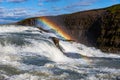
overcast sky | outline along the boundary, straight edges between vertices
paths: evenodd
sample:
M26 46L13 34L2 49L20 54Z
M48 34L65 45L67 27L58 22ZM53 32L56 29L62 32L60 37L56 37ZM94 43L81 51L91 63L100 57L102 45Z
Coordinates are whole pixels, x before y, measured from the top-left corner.
M20 20L25 18L39 16L43 16L56 15L65 14L81 11L85 10L101 8L110 6L116 4L120 3L120 0L0 0L0 22L1 24L6 23L8 23Z

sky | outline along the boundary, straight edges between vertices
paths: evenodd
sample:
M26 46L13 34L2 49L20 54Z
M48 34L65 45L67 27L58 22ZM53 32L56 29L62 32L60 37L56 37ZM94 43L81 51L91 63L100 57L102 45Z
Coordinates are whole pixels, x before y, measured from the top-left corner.
M49 16L53 15L52 16L64 14L68 14L72 13L86 10L102 8L110 6L115 4L119 4L120 2L120 0L0 0L0 24L16 22L17 21L27 18L39 16Z

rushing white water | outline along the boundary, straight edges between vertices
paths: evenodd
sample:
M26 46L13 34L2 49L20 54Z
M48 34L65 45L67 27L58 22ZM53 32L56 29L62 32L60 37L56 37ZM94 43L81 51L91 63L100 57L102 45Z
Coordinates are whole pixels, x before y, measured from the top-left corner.
M60 47L62 48L63 52L56 47L54 43L49 37L56 37L61 38L54 33L48 33L40 30L34 27L24 26L6 25L2 25L4 26L0 26L0 80L100 80L113 80L120 79L120 55L109 53L104 53L94 48L88 47L82 44L74 42L69 42L60 40ZM85 56L87 57L82 57Z
M60 41L60 45L64 48L64 52L69 53L78 53L85 56L92 57L107 57L111 58L109 57L114 58L120 58L120 56L112 53L104 53L99 50L100 49L96 49L93 47L88 47L82 44L77 43L73 42L69 43L71 42ZM67 46L67 47L66 48L66 46Z

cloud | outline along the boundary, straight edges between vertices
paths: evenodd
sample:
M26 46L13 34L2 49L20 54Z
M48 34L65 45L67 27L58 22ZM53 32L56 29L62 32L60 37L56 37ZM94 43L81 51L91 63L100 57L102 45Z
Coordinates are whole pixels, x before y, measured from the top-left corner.
M7 0L7 2L10 2L19 3L27 1L28 0Z
M49 1L49 3L58 2L62 0L39 0L39 1L38 5L41 6L45 5L44 4L44 3L48 3Z
M74 2L69 0L65 0L66 3L62 5L62 4L64 0L33 0L34 1L38 1L37 6L39 7L36 7L28 6L28 8L24 8L24 6L21 6L21 9L19 5L18 7L19 7L18 9L16 5L10 8L8 8L2 4L5 7L0 7L0 18L3 23L3 21L7 21L9 22L10 20L14 21L18 21L18 20L30 17L43 16L56 15L68 13L74 12L82 10L85 10L88 6L93 5L94 1L95 2L99 0L74 0ZM0 0L0 2L5 1L3 2L7 2L8 5L10 3L8 2L13 3L19 3L27 1L30 1L28 0ZM54 2L58 2L60 1L60 3L62 6L56 4L54 5ZM48 3L46 5L46 2L50 2ZM74 3L69 3L72 2ZM34 9L29 9L32 8ZM67 3L68 1L68 5ZM52 3L53 5L51 5Z
M38 12L47 12L49 10L45 9L43 9Z
M58 2L62 0L39 0L39 3L40 5L44 3L45 2Z
M61 11L62 9L62 8L55 6L52 7L53 11Z
M27 1L28 0L0 0L0 2L8 2L19 3Z
M92 2L87 0L88 1L85 0L83 1L81 1L68 5L67 8L75 7L82 6L89 6L93 3Z
M84 8L91 5L97 1L98 0L80 0L80 1L70 4L66 6L65 6L64 10L72 10L77 7L81 7L80 8L84 7Z
M42 6L45 5L41 2L40 1L38 5L40 6Z
M15 17L15 18L23 16L27 16L29 13L29 9L23 8L15 8L13 9L9 9L5 10L5 13L3 15L6 17Z
M2 14L4 12L5 8L4 7L0 7L0 14Z
M0 0L0 2L3 2L3 0Z
M0 7L0 23L4 22L5 23L9 22L8 23L11 21L11 22L16 21L30 17L31 17L32 14L30 14L31 10L32 9L23 8L19 8L7 9L3 7Z
M44 0L44 2L57 2L61 0L59 0Z

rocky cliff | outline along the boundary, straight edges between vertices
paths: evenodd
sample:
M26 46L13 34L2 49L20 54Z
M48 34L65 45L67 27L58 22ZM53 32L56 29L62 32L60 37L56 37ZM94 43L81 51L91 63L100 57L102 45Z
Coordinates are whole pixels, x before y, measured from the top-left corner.
M105 52L115 52L120 53L120 4L106 8L93 10L79 12L70 14L56 16L52 16L46 17L49 19L53 21L62 28L70 35L73 37L74 37L75 41L82 43L88 46L93 46L100 49ZM31 18L21 21L15 24L19 25L36 26L36 21L38 17L34 17L36 18Z

